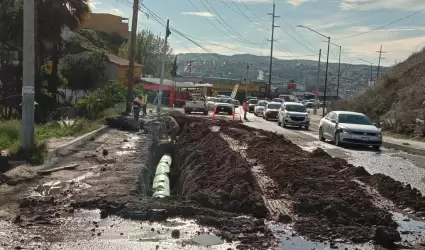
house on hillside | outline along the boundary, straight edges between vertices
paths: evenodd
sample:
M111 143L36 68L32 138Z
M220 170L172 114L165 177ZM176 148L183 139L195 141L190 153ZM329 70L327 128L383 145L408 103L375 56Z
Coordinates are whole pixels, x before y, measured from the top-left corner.
M128 82L129 66L129 61L126 59L117 56L112 54L107 54L109 61L105 74L107 78L107 80L118 80L127 87ZM134 75L136 82L140 80L142 75L142 67L144 67L140 64L136 63L134 65Z
M119 35L127 39L130 37L129 27L128 22L128 18L124 18L116 15L104 13L91 13L88 19L82 24L82 28L89 29L97 31L101 31L110 34L114 34Z

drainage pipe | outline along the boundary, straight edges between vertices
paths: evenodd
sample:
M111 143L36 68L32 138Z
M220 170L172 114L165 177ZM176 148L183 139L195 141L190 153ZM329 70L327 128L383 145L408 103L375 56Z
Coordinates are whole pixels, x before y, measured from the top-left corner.
M166 154L161 157L161 158L157 166L154 179L153 182L152 188L153 192L153 197L160 198L166 197L170 196L170 181L168 175L170 173L170 169L172 161L172 159L170 155Z

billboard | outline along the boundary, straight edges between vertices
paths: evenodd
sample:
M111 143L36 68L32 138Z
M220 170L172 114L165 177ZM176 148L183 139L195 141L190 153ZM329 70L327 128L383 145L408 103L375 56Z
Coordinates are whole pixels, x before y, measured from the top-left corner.
M296 84L294 83L289 83L287 86L288 89L296 89Z

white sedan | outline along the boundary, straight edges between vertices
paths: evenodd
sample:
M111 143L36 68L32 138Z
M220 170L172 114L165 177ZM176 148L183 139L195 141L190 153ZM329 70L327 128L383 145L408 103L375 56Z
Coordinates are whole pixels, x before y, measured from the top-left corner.
M263 115L264 110L265 110L268 103L268 101L264 100L260 100L262 101L258 101L258 102L254 108L254 115L262 117Z
M378 151L382 144L382 138L381 129L377 128L375 124L364 114L360 113L345 111L332 111L322 118L319 125L319 140L324 141L327 139L333 141L335 145L348 144L354 144L370 146Z

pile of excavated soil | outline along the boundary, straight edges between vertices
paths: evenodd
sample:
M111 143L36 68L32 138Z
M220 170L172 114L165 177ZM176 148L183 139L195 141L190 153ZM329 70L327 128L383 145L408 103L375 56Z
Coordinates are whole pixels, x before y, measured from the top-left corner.
M268 214L261 195L261 191L257 185L250 170L252 165L242 158L240 154L231 150L228 143L220 137L218 132L212 132L208 125L215 124L214 122L191 122L180 137L177 144L175 155L178 162L179 187L178 194L189 200L195 201L202 206L209 208L230 212L251 215L258 217L264 217Z
M294 227L297 232L314 240L329 240L342 239L356 243L361 243L373 240L381 244L397 241L399 234L396 230L397 226L390 213L383 208L376 205L374 196L364 187L358 183L356 179L369 185L377 190L382 196L387 198L400 207L411 207L417 211L423 210L424 204L424 199L418 191L402 184L385 175L370 175L362 168L355 167L349 164L345 160L333 158L321 149L317 149L312 152L305 151L282 136L274 133L253 129L229 123L219 131L224 133L232 138L248 145L247 152L247 157L264 166L265 173L275 181L279 189L280 195L284 195L294 202L292 210L296 217ZM392 239L383 239L382 232L386 235L393 235Z

